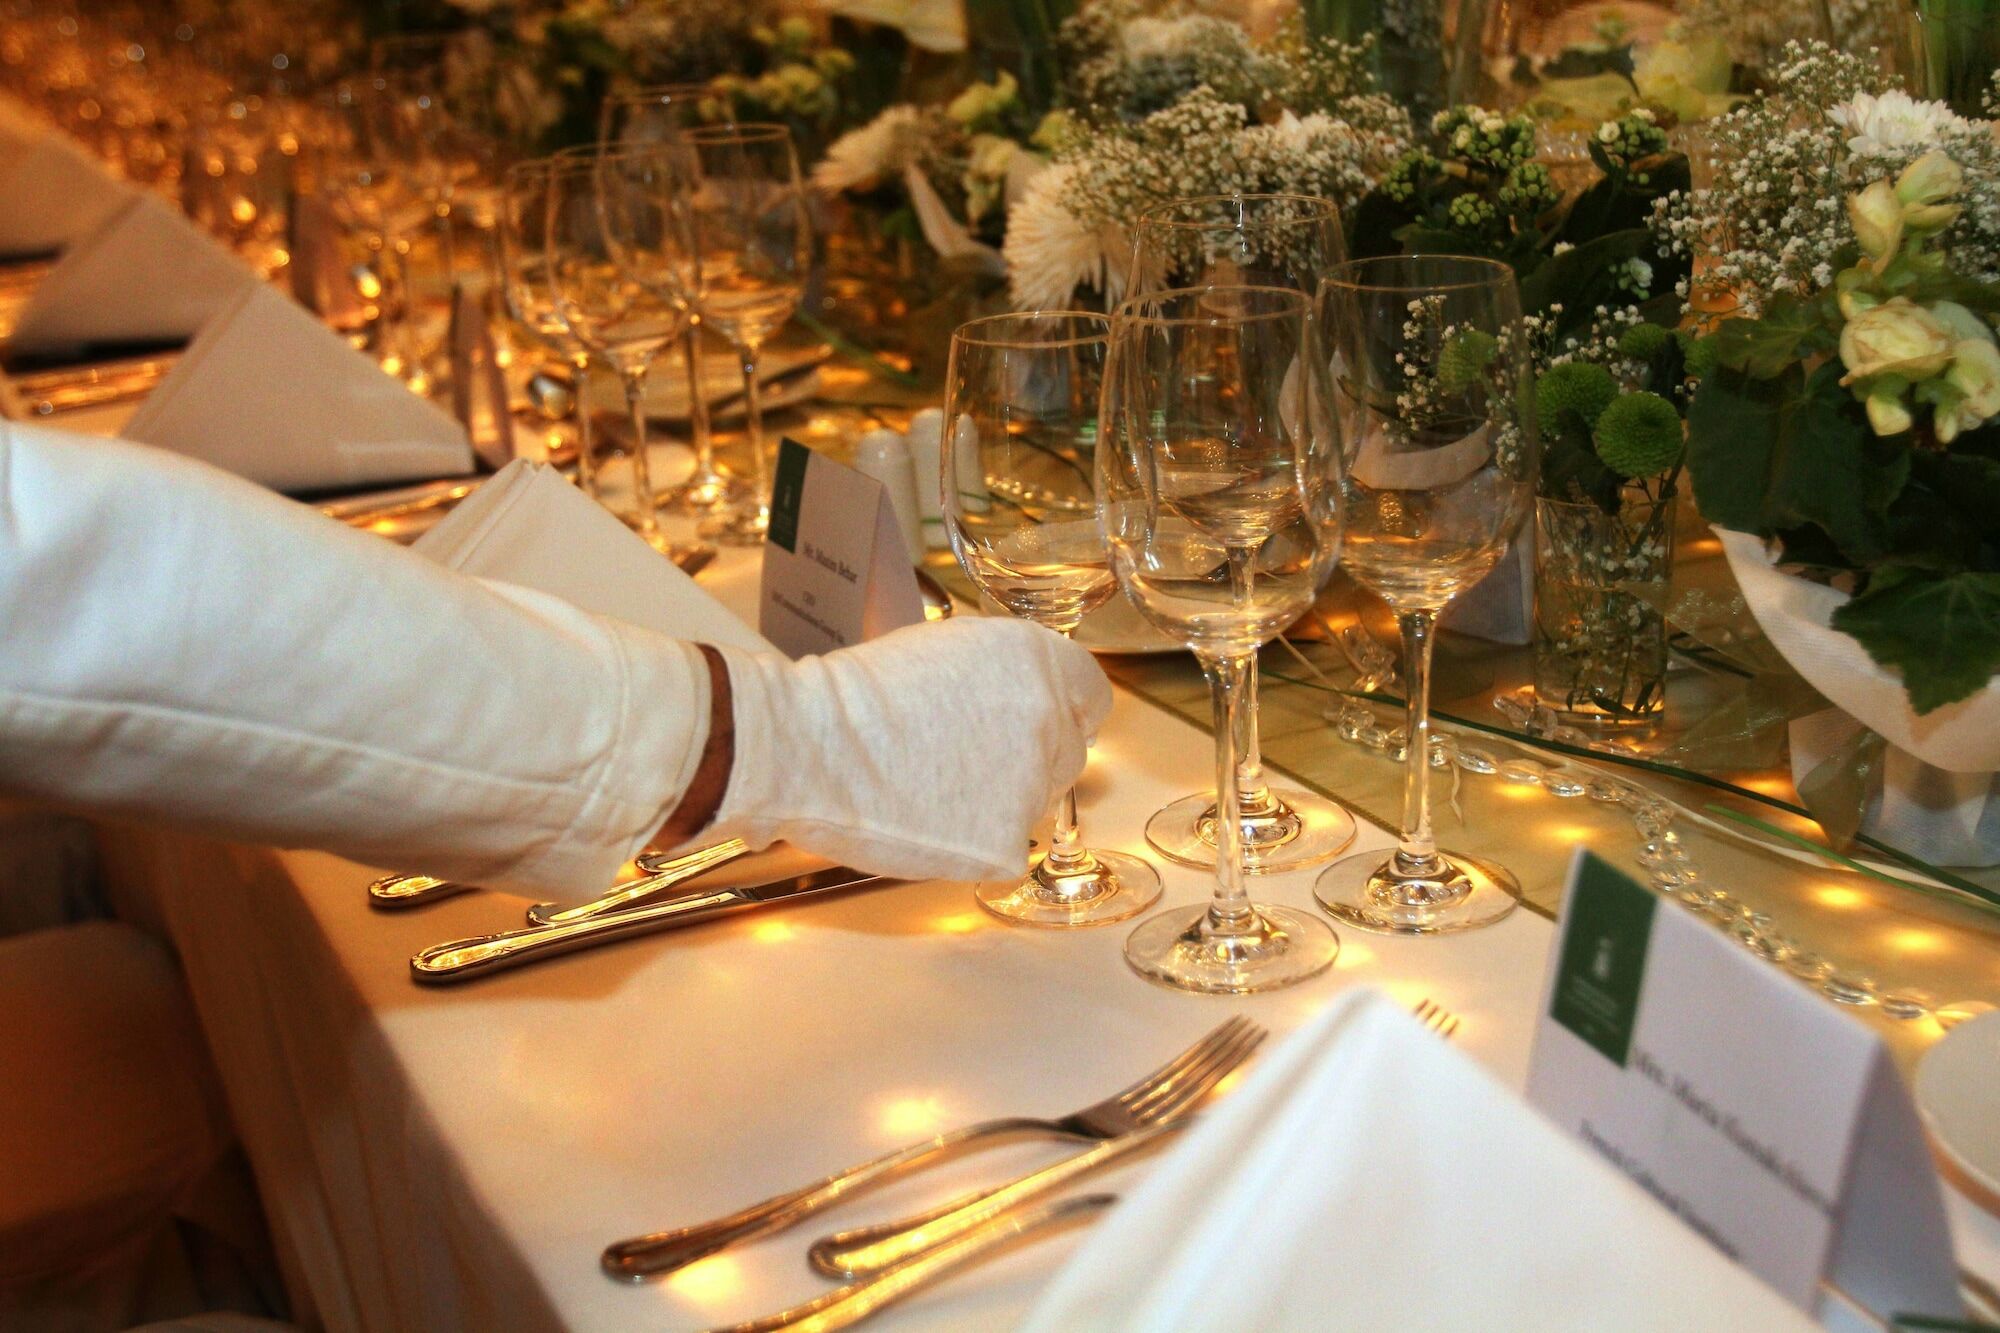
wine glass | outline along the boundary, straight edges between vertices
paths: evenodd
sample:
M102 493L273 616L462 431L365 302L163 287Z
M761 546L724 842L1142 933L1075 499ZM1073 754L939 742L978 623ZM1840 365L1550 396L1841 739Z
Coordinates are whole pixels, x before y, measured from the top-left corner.
M677 142L681 133L696 124L696 106L707 93L705 84L677 83L649 87L607 97L600 108L599 143L607 149ZM661 500L686 512L706 513L725 503L731 495L730 479L717 470L703 370L703 341L699 308L691 308L688 328L683 340L689 399L689 422L695 458L692 473Z
M783 125L746 123L689 129L680 138L695 160L696 178L689 205L699 263L691 298L700 318L730 342L740 356L745 385L746 430L753 468L752 493L711 515L700 527L701 535L736 544L761 543L769 525L771 484L764 442L758 366L762 345L788 321L801 300L812 258L811 228L798 160L789 130Z
M1110 321L1102 315L1064 312L997 315L961 325L951 339L946 382L942 509L951 545L970 580L1012 613L1066 636L1116 591L1096 513L1097 424ZM975 895L987 910L1010 921L1043 926L1095 925L1125 919L1147 908L1161 893L1160 876L1139 857L1087 848L1081 841L1073 787L1059 802L1050 849L1021 880L979 884Z
M1129 295L1138 296L1168 288L1223 284L1272 286L1316 294L1321 280L1347 255L1337 206L1325 198L1290 194L1234 194L1176 199L1145 210L1132 226L1133 250ZM1329 798L1301 788L1272 789L1264 779L1258 728L1258 671L1253 658L1240 717L1244 730L1238 741L1245 864L1250 873L1277 873L1317 864L1338 855L1354 840L1357 826L1346 810ZM1214 794L1202 791L1172 802L1149 819L1145 837L1154 850L1176 862L1206 868L1215 865L1217 805Z
M563 324L584 348L590 361L610 366L620 376L629 415L631 474L635 510L627 518L650 544L668 549L658 524L650 482L644 390L647 372L660 351L684 331L687 311L676 295L680 271L692 262L681 201L686 182L676 154L652 150L555 157L550 166L545 222L545 252L553 302ZM598 475L599 495L604 494L604 478Z
M588 349L571 333L555 301L543 238L554 158L534 158L515 163L504 172L498 204L495 232L497 270L503 307L512 325L529 339L562 360L569 368L574 391L569 395L575 431L578 482L586 493L598 498L589 412L585 402L590 363Z
M1321 905L1338 919L1372 931L1402 934L1438 934L1489 925L1513 911L1519 886L1509 872L1489 862L1439 850L1433 835L1429 799L1429 693L1433 636L1440 609L1495 567L1530 507L1539 448L1516 279L1508 265L1484 259L1416 254L1343 263L1321 286L1322 321L1336 332L1337 401L1354 444L1347 484L1347 569L1395 611L1402 631L1407 709L1406 784L1399 847L1385 860L1375 853L1352 855L1323 871L1314 891Z
M1209 906L1161 912L1136 928L1126 943L1126 961L1142 975L1171 987L1204 992L1248 993L1293 984L1327 969L1338 952L1338 937L1316 914L1252 902L1247 893L1240 806L1238 741L1250 662L1258 649L1312 606L1339 553L1342 457L1311 298L1279 287L1213 286L1163 291L1126 301L1116 311L1104 383L1098 468L1099 510L1116 580L1147 620L1191 648L1212 683L1218 800L1216 890Z

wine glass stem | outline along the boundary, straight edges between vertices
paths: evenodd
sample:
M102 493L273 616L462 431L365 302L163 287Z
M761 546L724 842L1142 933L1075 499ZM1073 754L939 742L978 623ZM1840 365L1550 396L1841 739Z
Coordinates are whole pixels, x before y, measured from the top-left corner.
M1215 720L1217 791L1217 820L1216 891L1209 910L1210 929L1221 934L1248 931L1255 919L1247 894L1243 861L1242 814L1238 742L1252 655L1246 653L1202 662L1212 686Z
M715 475L710 417L702 373L702 337L698 319L691 319L685 338L685 357L688 377L690 430L695 454L694 481L698 485Z
M570 357L575 373L574 410L577 422L578 444L578 480L580 488L594 500L598 498L598 485L594 434L588 395L590 364L588 355L579 351Z
M1405 794L1399 846L1394 859L1398 874L1413 875L1433 873L1439 860L1432 830L1429 791L1430 724L1429 697L1436 611L1422 610L1399 615L1405 662L1407 709L1407 737Z
M1276 804L1262 778L1258 715L1258 662L1253 654L1248 664L1243 705L1238 711L1240 731L1236 739L1239 801L1243 816L1254 818L1274 814Z
M761 396L758 372L760 348L755 344L746 344L740 349L742 370L745 382L746 433L752 458L754 486L752 510L760 510L769 505L771 492L768 464L764 447Z
M632 460L631 469L638 533L650 543L657 545L659 532L650 477L644 397L646 367L642 362L636 369L621 371L630 421Z
M1049 850L1037 870L1045 877L1051 874L1068 875L1090 868L1091 857L1082 840L1075 788L1073 784L1065 789L1057 805ZM1071 637L1076 626L1072 624L1067 626L1053 625L1048 627L1066 638Z

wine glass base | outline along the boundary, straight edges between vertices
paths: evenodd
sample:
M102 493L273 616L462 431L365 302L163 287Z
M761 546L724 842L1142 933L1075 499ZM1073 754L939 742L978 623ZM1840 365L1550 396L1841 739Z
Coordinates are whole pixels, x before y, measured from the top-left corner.
M657 502L659 509L669 509L688 514L706 515L729 503L735 494L730 479L719 473L698 474L666 491Z
M1276 874L1307 867L1332 859L1346 849L1356 837L1355 821L1341 805L1318 794L1292 788L1271 788L1280 808L1269 816L1245 818L1244 866L1250 874ZM1148 844L1165 859L1190 867L1213 869L1216 863L1215 802L1212 793L1198 793L1176 801L1157 812L1147 824L1145 833Z
M698 525L698 534L704 538L726 545L759 545L766 539L769 527L769 511L767 506L755 506L712 513Z
M1137 857L1115 852L1091 851L1089 868L1069 875L1042 874L1040 868L1019 880L980 883L974 886L975 898L985 910L1012 923L1046 927L1094 926L1128 919L1154 904L1161 892L1161 879L1153 867Z
M1126 941L1125 954L1128 964L1143 978L1174 989L1204 993L1238 994L1273 990L1302 982L1330 968L1339 951L1338 935L1316 916L1293 909L1253 904L1255 922L1248 930L1224 934L1211 929L1208 906L1164 912L1140 924Z
M1518 904L1519 884L1510 872L1492 863L1456 853L1440 852L1447 869L1439 876L1408 882L1390 873L1394 855L1369 852L1348 857L1323 871L1315 886L1315 898L1338 921L1375 933L1407 935L1445 934L1489 926L1509 915Z

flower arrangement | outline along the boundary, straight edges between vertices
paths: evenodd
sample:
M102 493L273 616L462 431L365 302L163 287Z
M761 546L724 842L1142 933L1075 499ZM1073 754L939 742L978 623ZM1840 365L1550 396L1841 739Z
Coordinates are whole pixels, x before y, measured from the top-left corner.
M1120 298L1130 275L1126 221L1156 203L1197 194L1294 193L1326 197L1351 208L1412 139L1407 112L1375 89L1367 47L1308 37L1292 22L1267 42L1254 41L1239 25L1189 12L1143 13L1134 0L1089 0L1061 28L1059 45L1068 71L1060 116L1037 136L1054 154L1053 164L1030 181L1008 221L1005 250L1014 302L1024 308L1067 305L1081 292L1110 304Z
M1978 205L2000 187L1987 146L1958 131L1941 106L1878 99L1867 108L1850 99L1823 112L1848 137L1837 178L1857 185L1834 201L1842 219L1836 241L1825 227L1807 239L1830 250L1803 275L1790 255L1765 269L1787 285L1757 292L1750 313L1722 322L1708 339L1715 364L1703 375L1689 411L1689 466L1701 511L1711 522L1775 542L1782 561L1853 594L1831 616L1832 627L1856 639L1877 664L1900 674L1910 708L1920 716L1980 692L2000 669L2000 340L2000 280Z
M1941 150L1964 169L1967 186L1951 236L1952 263L1961 276L1982 281L2000 279L2000 144L1989 122L1964 119L1940 103L1916 101L1881 73L1871 57L1794 43L1775 72L1771 89L1709 124L1715 181L1706 188L1682 192L1664 204L1653 221L1665 247L1684 257L1703 256L1687 294L1695 309L1709 313L1734 309L1755 317L1776 296L1808 297L1829 287L1858 238L1843 198L1876 177L1894 174L1930 150Z

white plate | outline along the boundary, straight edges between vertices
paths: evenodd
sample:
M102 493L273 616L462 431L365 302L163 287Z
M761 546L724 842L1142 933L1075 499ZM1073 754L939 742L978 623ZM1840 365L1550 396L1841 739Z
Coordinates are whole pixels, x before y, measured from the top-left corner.
M2000 1009L1959 1023L1921 1059L1912 1089L1919 1112L1938 1151L1972 1184L1986 1192L1986 1200L1975 1200L1990 1209L2000 1200Z

